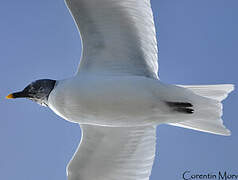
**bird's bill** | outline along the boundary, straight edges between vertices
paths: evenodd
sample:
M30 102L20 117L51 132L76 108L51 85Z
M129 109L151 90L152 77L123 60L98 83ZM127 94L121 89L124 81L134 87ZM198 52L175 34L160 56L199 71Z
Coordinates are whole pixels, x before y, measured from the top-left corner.
M6 96L6 99L14 99L14 98L13 94L8 94L10 95Z
M22 92L18 92L10 94L7 96L6 95L6 99L10 99L21 98L26 98L27 97L25 93L21 91Z

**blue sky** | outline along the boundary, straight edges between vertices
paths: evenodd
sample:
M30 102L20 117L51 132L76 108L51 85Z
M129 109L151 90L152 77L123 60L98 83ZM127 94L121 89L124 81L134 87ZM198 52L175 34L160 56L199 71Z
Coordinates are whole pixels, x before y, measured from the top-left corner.
M76 70L81 51L80 40L77 30L63 0L12 0L1 2L0 11L0 83L0 110L1 114L0 129L0 179L11 180L19 179L24 180L66 180L65 168L68 162L72 156L80 140L81 134L79 126L65 121L46 108L27 100L10 101L3 98L10 92L24 88L31 81L42 78L61 79L72 76ZM159 74L162 81L173 84L213 84L232 83L237 84L238 80L237 65L238 61L238 0L152 0L153 8L157 30L157 38L159 42ZM158 180L181 179L183 171L190 170L194 173L214 173L226 170L230 173L237 174L238 148L238 123L237 119L238 93L234 91L224 103L224 117L225 125L233 132L231 137L223 137L165 125L158 127L157 153L151 179Z

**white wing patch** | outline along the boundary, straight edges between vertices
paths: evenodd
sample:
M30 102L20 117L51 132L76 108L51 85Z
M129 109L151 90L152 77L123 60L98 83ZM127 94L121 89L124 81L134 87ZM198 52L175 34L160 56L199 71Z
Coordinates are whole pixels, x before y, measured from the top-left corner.
M144 76L154 78L158 78L157 45L153 16L150 3L150 0L65 0L77 25L81 35L83 46L83 52L78 73L84 73L110 75L131 75Z
M116 128L96 126L82 125L81 126L83 133L82 139L78 149L68 166L68 180L149 180L154 159L155 154L156 136L156 127L140 127L122 128L114 127Z

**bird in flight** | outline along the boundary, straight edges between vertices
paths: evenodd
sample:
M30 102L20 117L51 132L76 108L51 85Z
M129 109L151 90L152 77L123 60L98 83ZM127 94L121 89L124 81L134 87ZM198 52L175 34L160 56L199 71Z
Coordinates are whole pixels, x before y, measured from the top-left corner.
M158 54L156 34L150 0L65 0L79 30L83 47L79 68L74 77L62 80L41 79L33 82L21 91L7 95L7 99L27 98L49 108L58 115L70 122L79 123L82 130L82 138L76 153L67 166L67 172L68 180L149 180L155 155L156 139L156 125L167 124L222 135L230 135L230 131L223 125L222 117L222 102L234 88L233 84L213 85L188 85L184 86L178 85L171 85L161 82L158 76Z

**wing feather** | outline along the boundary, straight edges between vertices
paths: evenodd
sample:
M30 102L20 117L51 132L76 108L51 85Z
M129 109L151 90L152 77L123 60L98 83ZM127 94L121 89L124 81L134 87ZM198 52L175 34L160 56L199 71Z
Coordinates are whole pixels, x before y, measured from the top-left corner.
M119 75L131 75L144 76L154 78L158 78L157 46L156 35L152 11L151 8L150 0L66 0L67 5L70 10L73 17L80 32L83 45L83 51L79 69L80 73L100 74Z
M156 132L156 127L132 127L128 128L92 126L90 125L81 125L83 133L82 139L78 149L68 166L68 180L116 180L149 180L155 154Z

